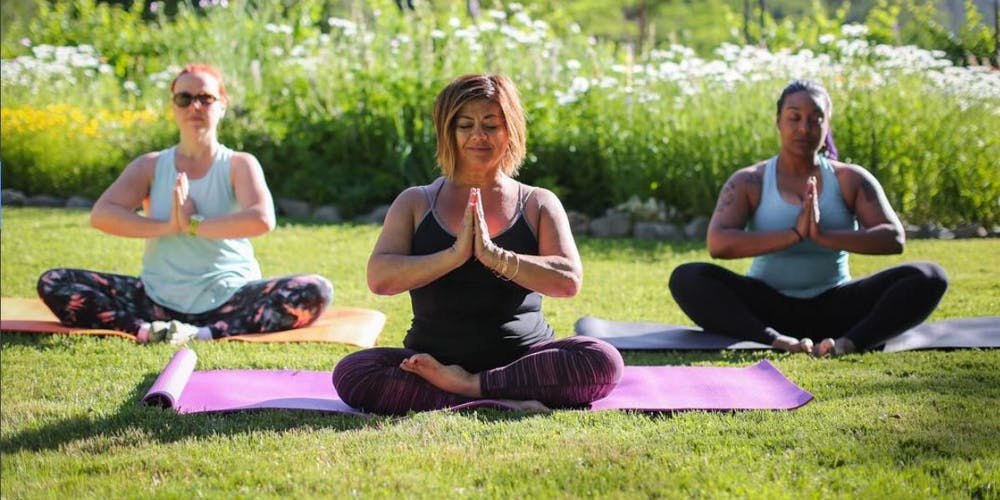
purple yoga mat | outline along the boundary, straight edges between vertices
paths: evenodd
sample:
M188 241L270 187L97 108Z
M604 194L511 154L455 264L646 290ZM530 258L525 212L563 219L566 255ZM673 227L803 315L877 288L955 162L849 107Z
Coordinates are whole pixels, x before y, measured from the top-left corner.
M194 371L198 355L191 349L181 349L174 356L142 400L146 404L175 409L176 413L223 412L256 409L296 409L357 414L363 413L342 402L332 384L332 372L288 370L220 370Z
M811 400L813 396L790 381L767 361L763 360L752 366L742 368L712 367L626 366L622 380L609 396L592 404L592 410L627 409L645 411L788 409L798 408ZM178 351L144 397L143 403L171 408L179 413L222 412L256 409L299 409L364 415L360 411L348 406L340 399L332 385L330 372L283 370L223 370L195 371L197 356L190 348ZM517 402L484 399L457 406L453 410L488 407L513 409L519 407Z

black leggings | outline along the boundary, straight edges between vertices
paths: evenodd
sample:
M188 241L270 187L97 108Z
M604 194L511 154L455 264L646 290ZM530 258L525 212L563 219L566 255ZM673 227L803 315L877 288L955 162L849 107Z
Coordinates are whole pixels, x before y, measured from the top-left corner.
M706 263L688 263L677 267L671 275L669 287L676 302L689 317L706 331L770 345L779 334L818 341L827 338L847 337L860 350L872 348L924 321L936 307L947 288L948 283L945 271L937 263L917 262L896 266L830 289L813 298L795 298L784 295L760 280L739 275L717 265Z

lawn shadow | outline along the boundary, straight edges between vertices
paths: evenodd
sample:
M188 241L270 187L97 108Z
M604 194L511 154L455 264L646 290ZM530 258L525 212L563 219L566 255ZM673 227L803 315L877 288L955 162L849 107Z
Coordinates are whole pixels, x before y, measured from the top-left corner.
M91 339L97 341L107 341L134 343L134 341L115 335L98 335L68 334L45 332L28 332L4 331L0 334L0 350L13 346L27 347L42 352L69 347L72 343L83 339Z
M626 365L643 366L693 366L708 363L723 365L737 365L744 366L754 364L764 359L774 358L775 352L767 350L624 350L622 355Z
M133 388L113 414L102 417L95 416L89 412L6 436L0 439L0 452L57 450L76 441L100 437L117 441L125 438L137 447L149 440L161 443L173 443L181 440L240 435L250 432L285 432L303 430L322 430L347 431L383 428L406 420L409 416L355 415L311 410L259 409L209 413L179 414L171 409L143 404L141 400L160 374L149 374ZM463 409L454 413L491 423L515 421L549 414L548 412L503 410L490 407Z

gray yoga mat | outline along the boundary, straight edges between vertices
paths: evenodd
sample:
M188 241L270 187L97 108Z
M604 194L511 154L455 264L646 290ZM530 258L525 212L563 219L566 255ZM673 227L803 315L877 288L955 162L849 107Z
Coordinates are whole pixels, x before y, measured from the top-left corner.
M704 331L698 328L649 322L616 321L587 316L579 319L575 326L576 335L583 335L602 339L622 350L770 350L770 346L754 342L740 340ZM921 324L886 342L883 350L887 352L926 349L976 348L1000 348L1000 316L985 316L981 317L953 319Z

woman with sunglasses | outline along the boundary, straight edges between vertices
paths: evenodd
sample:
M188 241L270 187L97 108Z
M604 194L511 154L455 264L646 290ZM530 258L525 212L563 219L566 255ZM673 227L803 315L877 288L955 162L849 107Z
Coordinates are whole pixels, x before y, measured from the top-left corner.
M302 327L313 322L332 301L332 285L319 275L297 275L264 280L248 238L270 232L275 226L274 204L257 159L249 153L233 151L218 142L217 128L229 101L220 71L209 65L189 65L182 70L171 84L173 114L180 133L180 143L163 151L147 153L134 160L93 205L90 225L111 235L146 239L142 274L136 277L75 269L53 269L40 276L37 293L64 325L88 328L114 329L134 334L139 342L184 343L192 339L209 339L248 333L265 333Z

